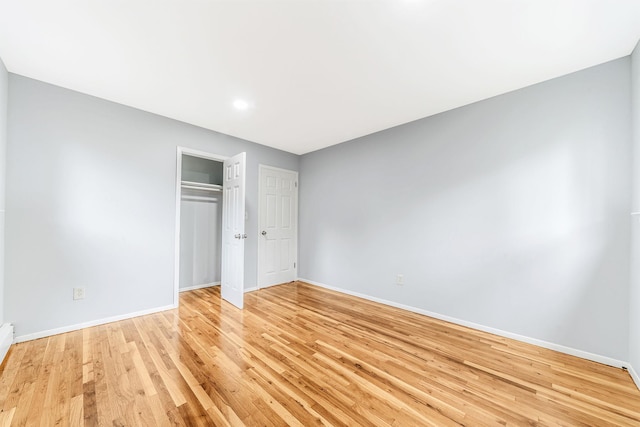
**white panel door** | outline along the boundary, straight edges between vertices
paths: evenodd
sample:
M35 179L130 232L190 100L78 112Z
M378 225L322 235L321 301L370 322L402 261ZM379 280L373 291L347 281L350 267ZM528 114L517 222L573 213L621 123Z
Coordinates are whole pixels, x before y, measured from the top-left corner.
M258 280L259 288L289 282L295 280L297 275L297 203L298 195L297 180L298 176L297 172L280 169L261 165L259 183L259 263Z
M245 230L245 177L246 153L243 152L224 161L223 194L223 212L222 243L223 249L221 275L221 293L223 298L239 308L243 308L244 278L244 242L246 237Z

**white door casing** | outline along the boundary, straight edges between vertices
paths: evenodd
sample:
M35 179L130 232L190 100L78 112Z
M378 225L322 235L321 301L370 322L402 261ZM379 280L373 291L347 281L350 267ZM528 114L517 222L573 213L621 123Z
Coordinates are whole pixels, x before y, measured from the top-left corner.
M222 298L228 301L239 308L243 308L244 278L244 242L246 238L245 229L245 191L246 153L243 152L224 161L223 170L223 211L222 244L221 290Z
M297 242L298 172L260 165L259 176L259 213L258 284L260 288L295 280L297 276Z

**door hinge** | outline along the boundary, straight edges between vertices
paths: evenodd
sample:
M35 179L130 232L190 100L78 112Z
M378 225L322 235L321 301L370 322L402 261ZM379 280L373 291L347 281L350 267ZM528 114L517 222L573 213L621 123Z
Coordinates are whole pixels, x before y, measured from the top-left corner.
M297 189L298 185L297 180L295 183L295 186Z
M296 268L296 262L294 262L294 268Z

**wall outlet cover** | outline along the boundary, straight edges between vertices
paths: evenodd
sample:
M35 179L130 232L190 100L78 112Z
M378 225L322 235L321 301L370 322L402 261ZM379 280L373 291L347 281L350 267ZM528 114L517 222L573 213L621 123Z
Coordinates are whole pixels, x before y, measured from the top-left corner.
M85 297L85 288L74 288L73 291L73 299L75 300L84 299Z

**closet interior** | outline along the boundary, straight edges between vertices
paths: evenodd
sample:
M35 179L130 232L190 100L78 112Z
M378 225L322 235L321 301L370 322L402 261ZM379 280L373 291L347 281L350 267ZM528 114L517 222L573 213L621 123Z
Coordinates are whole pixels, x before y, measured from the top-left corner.
M179 286L180 291L193 289L220 284L221 260L222 204L223 162L182 154L180 204L180 263Z

